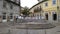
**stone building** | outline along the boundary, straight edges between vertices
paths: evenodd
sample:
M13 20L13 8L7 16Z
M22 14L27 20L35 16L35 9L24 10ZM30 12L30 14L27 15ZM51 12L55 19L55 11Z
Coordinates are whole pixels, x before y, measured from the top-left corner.
M18 16L19 16L20 4L19 0L0 0L0 22L2 22L13 21L15 17L16 18Z

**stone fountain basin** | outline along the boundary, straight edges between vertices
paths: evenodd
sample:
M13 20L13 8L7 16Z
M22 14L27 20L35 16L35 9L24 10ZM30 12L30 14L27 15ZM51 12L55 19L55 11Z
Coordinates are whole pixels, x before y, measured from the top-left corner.
M24 23L22 24L16 25L13 27L11 28L22 29L48 29L56 27L55 25L48 23Z

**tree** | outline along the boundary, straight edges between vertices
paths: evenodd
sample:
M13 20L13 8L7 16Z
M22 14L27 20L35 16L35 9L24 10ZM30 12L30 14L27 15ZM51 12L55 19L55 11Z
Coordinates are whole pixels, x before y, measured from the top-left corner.
M30 12L29 13L29 8L28 7L24 7L24 11L23 9L22 14L25 16L29 16Z

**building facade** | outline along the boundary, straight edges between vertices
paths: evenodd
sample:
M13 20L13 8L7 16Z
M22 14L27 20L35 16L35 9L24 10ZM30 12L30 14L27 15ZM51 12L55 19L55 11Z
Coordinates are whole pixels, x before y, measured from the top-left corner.
M58 14L57 5L59 1L57 0L49 0L45 2L43 2L43 5L44 15L46 19L46 20L53 21L58 21Z
M19 17L19 12L20 8L19 1L17 0L0 0L0 18L1 22L13 21L18 15Z
M30 12L32 12L32 15L38 12L38 14L35 15L39 15L39 13L42 13L42 16L44 16L46 21L47 19L48 23L51 23L57 26L55 28L52 28L52 29L47 29L45 30L45 34L60 34L60 0L47 0L47 1L42 1L42 2L40 2L32 7L32 8L30 8ZM38 11L37 12L34 12L35 7L38 7L41 6L42 8L41 12L38 12ZM38 5L40 5L38 6ZM42 34L43 34L43 33Z
M34 16L38 18L44 17L44 13L43 6L43 2L44 2L46 1L42 1L38 3L30 8L29 12L31 12L30 16Z
M36 14L38 12L39 13L43 13L40 15L44 16L45 19L49 21L58 21L56 22L60 21L60 11L59 13L60 9L60 1L59 3L60 0L45 0L47 1L42 1L38 3L31 8L30 7L30 12L35 13L34 11L35 7L39 7L41 6L40 10L41 8L40 12L36 11ZM40 6L38 6L38 5L39 5Z

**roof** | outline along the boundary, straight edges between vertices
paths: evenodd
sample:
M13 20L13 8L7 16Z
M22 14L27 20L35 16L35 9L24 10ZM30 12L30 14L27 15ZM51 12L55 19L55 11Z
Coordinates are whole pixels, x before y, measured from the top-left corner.
M8 0L4 0L10 3L12 3L18 6L20 6L20 4L18 4L15 2Z
M34 7L48 0L43 0L45 1L42 1L36 4L29 9L30 10Z

